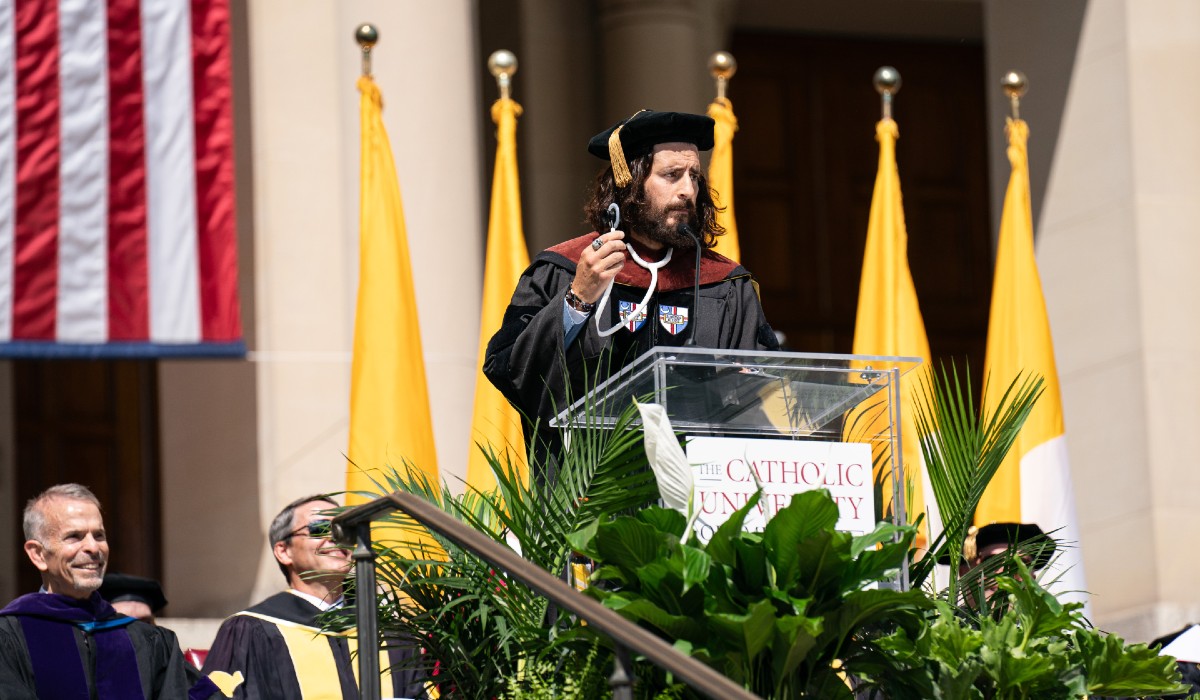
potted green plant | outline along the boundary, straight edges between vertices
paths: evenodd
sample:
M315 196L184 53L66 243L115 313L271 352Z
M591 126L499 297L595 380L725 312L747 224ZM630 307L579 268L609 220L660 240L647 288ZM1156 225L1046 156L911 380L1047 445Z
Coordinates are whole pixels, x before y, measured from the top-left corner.
M960 552L971 511L1039 394L1039 379L1015 379L998 407L977 411L954 369L926 377L919 414L923 450L946 529L931 547L933 555L912 563L913 590L901 591L893 583L900 565L910 556L915 527L885 523L858 537L835 529L838 508L823 491L799 494L757 533L741 530L757 495L702 544L693 533L689 469L676 436L654 406L642 406L644 431L634 429L632 408L611 431L573 430L553 482L526 484L517 475L512 456L482 445L498 482L496 490L454 496L409 467L393 470L381 488L415 493L552 573L565 575L580 552L596 566L588 593L765 698L1080 698L1097 694L1155 696L1183 691L1171 659L1092 629L1075 604L1062 605L1042 587L1017 556L970 575L990 577L999 593L982 601L965 595L955 573L946 588L934 590L930 573L937 554ZM380 630L387 638L421 647L420 663L443 698L590 698L605 695L611 643L493 567L403 517L395 517L395 542L379 544ZM658 669L640 662L635 686L638 697L692 697L692 691Z

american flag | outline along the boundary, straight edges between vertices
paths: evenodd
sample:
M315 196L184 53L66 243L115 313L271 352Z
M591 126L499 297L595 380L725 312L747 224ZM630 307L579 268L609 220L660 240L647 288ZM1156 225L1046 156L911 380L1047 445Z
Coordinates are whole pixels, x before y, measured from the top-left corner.
M0 357L89 356L239 355L244 353L237 293L237 262L234 208L232 97L228 0L0 0Z

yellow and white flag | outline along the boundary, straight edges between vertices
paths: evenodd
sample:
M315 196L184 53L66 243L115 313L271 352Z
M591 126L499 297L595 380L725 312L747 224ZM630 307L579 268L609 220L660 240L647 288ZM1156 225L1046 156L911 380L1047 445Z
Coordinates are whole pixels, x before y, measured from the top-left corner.
M719 253L735 261L740 262L740 247L734 209L733 182L733 154L732 141L738 127L731 103L727 98L717 98L708 106L707 115L715 120L714 139L714 146L712 150L708 174L709 185L717 194L717 204L724 209L717 214L716 220L725 230L725 234L718 237L714 250Z
M1037 373L1045 379L1045 390L985 493L976 512L976 525L998 522L1033 523L1070 545L1057 559L1053 569L1047 572L1050 579L1062 574L1053 591L1072 600L1087 601L1077 519L1066 442L1059 381L1057 375L1049 322L1035 257L1027 153L1028 128L1024 120L1009 120L1007 128L1011 174L1002 214L991 305L985 369L988 382L983 404L991 409L1018 373Z
M898 128L892 119L883 119L876 125L876 137L879 144L879 161L870 213L858 302L853 349L854 354L919 357L926 365L930 362L930 349L907 257L907 236L895 150ZM933 504L933 497L926 498L926 483L916 427L914 408L919 372L911 372L901 378L901 419L900 432L909 521L915 521L917 514L925 511L926 502ZM876 435L886 428L888 416L875 411L873 424L865 434ZM885 483L884 500L887 504L891 497L891 481ZM923 527L917 545L922 546L928 530Z
M363 75L358 82L361 98L360 268L352 363L347 481L347 490L377 490L371 481L383 477L379 470L387 464L402 470L402 460L408 460L423 471L434 485L439 483L436 456L409 251L398 182L391 148L382 119L382 101L379 89L371 78Z
M501 325L508 300L522 273L530 263L523 232L516 147L516 124L523 109L510 98L501 98L492 105L492 117L497 126L497 143L488 231L473 420L467 472L467 486L486 491L495 487L495 480L486 458L477 445L490 446L500 456L508 449L524 478L528 477L520 415L482 373L482 367L487 343Z

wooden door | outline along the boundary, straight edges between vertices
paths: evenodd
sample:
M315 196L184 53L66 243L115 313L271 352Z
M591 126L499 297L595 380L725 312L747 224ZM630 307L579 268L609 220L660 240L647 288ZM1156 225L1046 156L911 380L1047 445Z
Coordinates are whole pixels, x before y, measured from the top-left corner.
M909 239L909 260L935 363L940 359L968 360L976 379L982 369L992 274L983 50L979 45L916 43L739 32L731 45L739 66L729 92L740 124L734 143L735 193L743 262L760 281L765 310L773 326L785 333L788 350L850 353L868 217L878 160L875 126L880 117L880 100L871 83L879 66L892 65L902 74L902 87L895 99L894 117L899 127L897 158Z
M17 536L23 542L20 520L25 501L56 483L77 482L89 487L101 501L110 547L109 570L159 578L161 574L156 365L151 361L22 360L13 362L16 427L16 482L19 507L14 514ZM20 593L35 590L39 584L37 573L21 553L18 581Z

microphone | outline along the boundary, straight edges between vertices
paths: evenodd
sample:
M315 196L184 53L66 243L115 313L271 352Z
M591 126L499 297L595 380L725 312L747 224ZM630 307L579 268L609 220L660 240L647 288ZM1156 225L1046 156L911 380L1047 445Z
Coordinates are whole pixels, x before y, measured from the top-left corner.
M696 346L695 336L698 325L698 302L702 245L699 238L686 222L681 222L677 228L679 232L692 238L695 245L695 266L693 296L693 302L690 321L692 325L692 330L684 346Z

